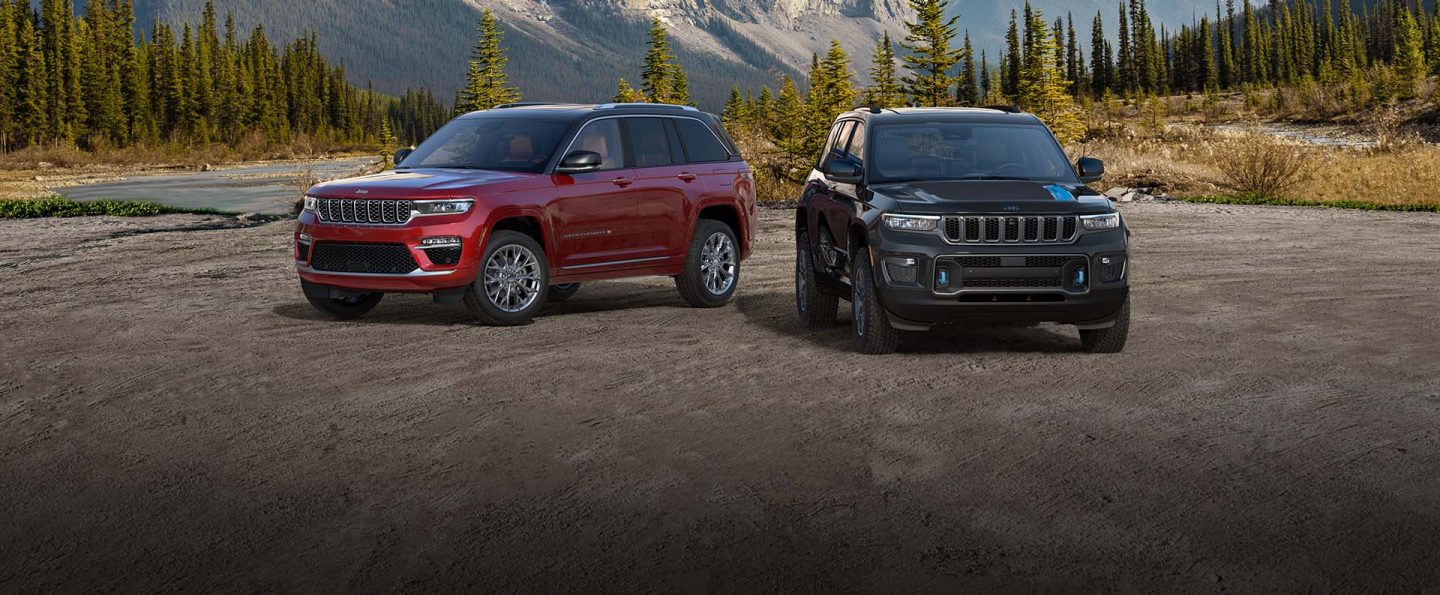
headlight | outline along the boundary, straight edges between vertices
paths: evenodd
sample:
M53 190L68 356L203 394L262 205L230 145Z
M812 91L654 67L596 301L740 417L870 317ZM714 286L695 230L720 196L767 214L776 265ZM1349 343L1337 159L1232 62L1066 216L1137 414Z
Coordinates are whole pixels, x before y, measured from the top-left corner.
M303 207L303 211L316 212L317 206L317 198L308 195L304 197Z
M475 200L467 198L465 199L433 200L414 201L414 208L421 215L463 214L469 211Z
M1084 229L1088 231L1099 231L1119 229L1121 219L1119 213L1106 213L1108 214L1090 215L1081 216L1081 222Z
M919 232L930 232L937 229L940 217L936 216L902 215L883 214L882 218L886 227L893 230Z

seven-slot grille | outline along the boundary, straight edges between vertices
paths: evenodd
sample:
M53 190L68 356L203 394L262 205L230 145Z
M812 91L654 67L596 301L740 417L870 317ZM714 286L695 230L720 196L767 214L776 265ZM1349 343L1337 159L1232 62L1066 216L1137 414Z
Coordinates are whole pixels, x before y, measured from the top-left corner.
M1009 215L993 215L988 216L947 216L943 218L943 235L948 242L956 244L1012 243L1047 244L1073 243L1078 233L1078 215L1015 216Z
M335 223L376 224L403 224L409 221L412 215L413 203L409 200L336 199L320 198L316 202L316 211L321 221Z
M314 244L310 265L315 270L334 272L384 274L407 274L419 267L407 246L399 244L373 244L329 242L321 241Z

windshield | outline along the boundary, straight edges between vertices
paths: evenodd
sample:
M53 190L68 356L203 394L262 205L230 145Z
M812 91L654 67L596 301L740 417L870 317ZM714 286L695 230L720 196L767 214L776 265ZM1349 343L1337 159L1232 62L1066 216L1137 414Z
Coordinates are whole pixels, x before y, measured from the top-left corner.
M454 120L430 136L410 155L404 159L397 169L412 168L458 168L541 173L568 126L567 122L526 119L498 118L467 118Z
M1078 183L1066 157L1045 127L1032 125L981 124L949 122L921 122L910 124L879 125L875 128L870 153L870 183L924 180L1031 180L1053 182Z

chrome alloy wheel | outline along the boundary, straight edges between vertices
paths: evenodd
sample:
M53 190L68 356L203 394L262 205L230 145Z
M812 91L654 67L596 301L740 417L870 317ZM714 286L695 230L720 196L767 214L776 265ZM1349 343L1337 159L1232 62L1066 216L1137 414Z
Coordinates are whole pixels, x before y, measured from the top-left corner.
M736 267L736 251L733 242L728 235L722 232L716 232L707 239L701 251L701 277L708 292L714 295L722 295L730 290L735 281Z
M521 311L532 305L542 293L541 276L538 260L530 250L520 245L508 245L497 250L490 258L485 265L483 282L485 294L492 304L505 312L512 313Z

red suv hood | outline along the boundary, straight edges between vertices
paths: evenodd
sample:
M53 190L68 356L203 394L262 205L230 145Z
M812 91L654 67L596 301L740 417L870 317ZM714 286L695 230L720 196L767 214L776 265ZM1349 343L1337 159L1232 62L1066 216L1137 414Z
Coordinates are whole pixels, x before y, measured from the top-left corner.
M321 183L311 188L308 194L328 198L388 198L451 197L477 187L530 179L534 174L480 170L435 169L415 169L400 171L392 170L376 174Z

